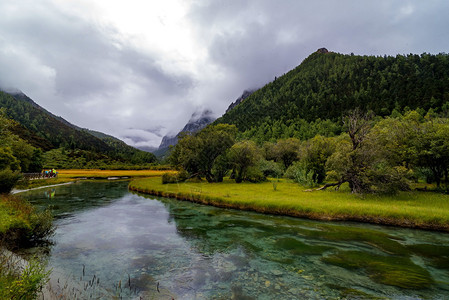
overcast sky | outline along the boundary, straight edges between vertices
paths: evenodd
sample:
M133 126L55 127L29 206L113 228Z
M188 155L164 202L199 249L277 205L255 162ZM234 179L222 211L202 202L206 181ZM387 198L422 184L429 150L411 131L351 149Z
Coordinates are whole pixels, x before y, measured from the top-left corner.
M259 87L297 66L303 59L322 46L334 52L372 55L449 52L449 1L365 0L306 1L294 0L225 0L221 1L151 0L0 0L0 87L19 89L48 110L79 126L101 131L123 139L129 144L158 146L162 136L169 132L177 133L197 109L209 108L218 116L222 115L230 103L240 96L243 90Z

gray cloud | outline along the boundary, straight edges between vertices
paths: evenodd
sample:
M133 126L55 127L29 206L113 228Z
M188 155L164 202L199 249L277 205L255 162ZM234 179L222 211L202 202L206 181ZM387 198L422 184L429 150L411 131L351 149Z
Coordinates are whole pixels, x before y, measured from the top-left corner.
M225 74L222 84L234 86L234 98L245 88L258 87L297 66L301 61L318 48L325 47L332 51L368 55L390 55L427 52L436 53L444 51L449 47L448 33L449 21L444 12L449 12L449 2L440 1L425 2L419 1L332 1L328 0L318 1L276 1L266 0L242 1L203 1L191 8L190 17L193 21L197 39L201 39L208 51L210 62ZM218 101L218 106L226 107Z
M168 132L176 133L198 107L210 108L217 114L223 113L227 106L240 95L244 89L259 87L295 67L320 46L336 52L375 55L430 52L437 53L446 51L449 47L449 17L449 1L394 1L390 0L374 1L329 1L284 1L261 0L192 1L183 22L192 36L194 51L203 55L189 57L182 47L175 53L161 52L160 47L165 41L154 39L154 46L143 47L118 26L86 17L87 12L65 9L65 4L51 1L8 0L0 2L0 86L20 89L47 109L82 127L87 127L121 137L130 144L157 145L162 135ZM160 127L156 135L144 129ZM186 54L185 61L177 57Z
M116 136L120 129L117 125L125 127L140 125L134 122L138 120L145 126L160 115L160 111L153 113L149 111L151 107L157 108L159 102L164 102L161 106L169 110L184 106L176 102L176 97L186 93L194 84L193 79L181 70L175 74L165 71L159 63L157 55L137 48L118 38L119 34L114 28L97 26L83 19L60 10L49 1L32 2L28 1L18 10L8 8L17 7L6 3L0 4L0 11L12 13L0 18L0 85L7 87L15 87L21 89L39 103L53 112L81 126L104 130L112 129Z

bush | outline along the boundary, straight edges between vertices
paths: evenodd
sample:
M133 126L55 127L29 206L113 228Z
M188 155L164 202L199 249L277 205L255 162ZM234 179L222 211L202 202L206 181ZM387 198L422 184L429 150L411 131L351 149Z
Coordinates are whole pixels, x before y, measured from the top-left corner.
M277 177L282 177L283 173L284 173L282 168L279 163L277 163L273 161L261 160L260 164L259 165L260 170L263 172L264 176L268 177L279 178Z
M288 167L284 174L284 177L290 179L294 180L296 178L296 174L301 167L301 165L299 161L296 161L298 162L294 162L290 167Z
M3 193L9 193L19 180L21 177L20 173L17 171L12 171L8 168L7 168L0 171L0 194Z
M219 155L215 160L211 171L213 175L213 181L216 182L223 182L223 179L230 167L230 165L226 155Z
M55 228L53 224L53 217L50 210L41 211L37 211L30 203L23 199L9 195L2 195L0 201L0 207L5 213L6 218L0 219L0 241L4 242L6 247L11 248L15 248L31 246L44 242L48 242L48 238L54 233Z
M184 170L182 170L177 173L169 172L164 173L162 176L162 184L175 183L183 182L187 180L189 178L189 174Z
M295 182L301 185L309 187L313 187L317 186L318 180L317 181L317 176L313 170L308 170L308 168L304 166L304 164L300 162L295 162L287 169L284 175L284 177L291 179Z
M254 167L248 167L247 171L246 169L244 180L247 181L255 183L262 182L266 180L266 178L263 173L259 168L252 166Z
M372 192L380 194L384 194L393 195L400 191L406 191L410 190L410 185L409 176L410 172L404 167L402 166L391 168L380 165L377 168L376 172L368 173L370 177L372 185Z
M307 171L307 169L306 168L302 168L297 171L296 174L294 181L299 184L304 186L311 187L316 187L317 185L317 177L314 171L313 170Z

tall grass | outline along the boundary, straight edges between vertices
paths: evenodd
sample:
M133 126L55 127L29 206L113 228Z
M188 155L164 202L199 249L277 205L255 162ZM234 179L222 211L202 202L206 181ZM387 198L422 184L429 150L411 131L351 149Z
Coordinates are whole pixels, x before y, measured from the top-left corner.
M52 222L53 216L49 210L39 211L28 202L26 200L10 195L2 194L0 197L0 239L7 248L14 248L25 247L46 241L53 233L55 229Z
M0 248L0 299L36 299L46 282L48 281L50 271L45 270L45 264L35 258L31 259L27 262L18 257L10 252Z
M348 187L344 186L338 191L332 190L308 192L306 188L285 180L280 180L274 190L271 182L259 183L245 183L237 184L230 180L226 180L221 183L201 183L161 184L161 178L148 178L146 179L134 179L129 186L130 190L161 196L174 198L212 205L269 213L326 220L346 220L420 228L449 231L449 196L435 193L423 192L402 192L396 196L360 195L351 194Z
M10 195L0 195L0 299L35 299L38 293L49 278L49 272L45 270L45 265L36 259L32 259L28 262L22 260L5 248L14 249L34 245L38 243L47 241L47 238L54 232L54 228L50 211L39 212L28 202L20 198Z

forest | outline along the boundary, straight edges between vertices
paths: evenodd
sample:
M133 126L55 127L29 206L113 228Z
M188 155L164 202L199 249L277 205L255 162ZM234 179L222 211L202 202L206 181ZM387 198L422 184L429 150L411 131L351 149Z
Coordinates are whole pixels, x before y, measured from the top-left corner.
M239 139L236 126L227 124L212 125L196 134L184 136L173 149L169 158L171 163L182 171L177 175L167 174L164 179L166 183L183 181L189 178L204 178L209 182L220 182L228 175L238 183L243 181L258 182L263 181L268 177L278 178L285 177L307 187L324 189L332 186L337 188L347 182L352 192L359 193L376 193L393 194L399 191L409 190L419 182L434 183L438 189L448 192L449 150L449 119L444 117L448 112L446 107L442 114L437 114L431 109L425 113L415 110L407 110L401 113L395 110L391 116L382 117L357 109L347 112L342 121L342 134L330 137L317 135L310 139L302 140L295 138L280 139L275 142L267 141L259 144L253 140Z
M427 111L431 108L437 113L441 113L449 101L449 56L445 53L434 55L425 53L420 55L415 54L391 56L367 56L347 55L330 52L315 52L303 61L299 66L256 91L244 101L217 120L215 124L222 123L233 124L239 129L239 137L254 140L258 143L293 137L303 140L310 139L316 135L331 136L339 135L342 131L342 114L355 108L359 108L364 111L372 111L376 116L385 117L390 115L395 111L402 111L406 109Z
M247 181L258 182L268 177L286 177L306 186L324 189L332 186L338 188L344 183L348 183L352 193L395 193L402 190L408 190L419 182L434 183L437 189L447 191L449 159L449 60L448 54L399 55L395 57L358 56L333 53L326 50L313 53L296 68L260 89L201 132L183 137L171 152L170 163L183 171L177 176L167 175L164 182L172 182L194 177L203 178L210 182L220 182L227 174L237 182Z

